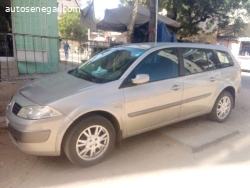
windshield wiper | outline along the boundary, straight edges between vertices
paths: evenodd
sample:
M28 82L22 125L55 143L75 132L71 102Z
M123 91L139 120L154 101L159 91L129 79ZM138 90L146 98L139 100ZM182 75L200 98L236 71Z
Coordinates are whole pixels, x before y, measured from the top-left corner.
M80 70L83 72L95 83L96 83L95 78L94 76L93 76L88 72L84 70Z
M93 76L88 72L84 70L79 70L81 71L81 72L80 72L79 72L77 68L75 70L76 74L80 73L81 74L82 71L83 73L84 73L95 83L96 83L95 78L94 76Z

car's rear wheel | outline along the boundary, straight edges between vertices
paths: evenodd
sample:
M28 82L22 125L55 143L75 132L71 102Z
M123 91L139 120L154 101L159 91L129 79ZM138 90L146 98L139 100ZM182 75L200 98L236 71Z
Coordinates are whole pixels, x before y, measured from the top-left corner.
M79 166L90 166L98 163L105 158L107 154L111 151L114 145L115 141L115 131L113 126L109 120L101 116L95 115L86 118L74 124L72 129L68 132L66 136L63 144L64 152L71 162Z
M208 118L214 121L222 123L223 122L228 118L231 112L233 105L233 98L231 94L229 92L225 91L221 93L217 99L212 110L210 114L208 114Z

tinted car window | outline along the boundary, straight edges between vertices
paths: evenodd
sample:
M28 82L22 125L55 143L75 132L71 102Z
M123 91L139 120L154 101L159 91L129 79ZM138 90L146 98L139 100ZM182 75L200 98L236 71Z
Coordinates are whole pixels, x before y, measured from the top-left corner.
M207 57L208 61L208 65L206 69L207 71L216 69L217 67L217 62L215 53L211 50L206 50Z
M150 82L166 79L171 78L178 77L179 70L178 65L178 59L177 50L175 49L164 49L152 53L142 60L142 62L135 68L134 73L135 75L140 74L148 74L150 78Z
M200 49L185 48L184 50L183 48L183 58L184 62L185 72L186 75L191 74L199 73L205 71L205 70L207 66L207 57L205 51L206 50Z
M190 48L184 48L183 51L184 69L185 67L185 75L198 73L206 71L208 71L216 69L216 57L213 51L211 50L200 49Z
M234 65L234 63L230 55L226 52L220 51L216 51L219 61L219 68L222 68L232 66Z

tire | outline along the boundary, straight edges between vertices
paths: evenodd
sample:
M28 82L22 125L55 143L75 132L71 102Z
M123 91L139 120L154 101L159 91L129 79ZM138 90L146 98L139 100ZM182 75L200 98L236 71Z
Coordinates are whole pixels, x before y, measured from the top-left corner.
M210 114L208 114L208 118L216 122L222 123L222 122L226 121L226 120L229 116L232 110L233 104L234 103L232 95L228 92L227 91L223 91L218 97L216 101Z
M77 122L71 126L73 126L66 135L64 140L63 147L65 153L69 160L76 165L84 167L94 165L102 161L112 149L114 145L115 141L115 131L113 126L109 120L101 116L96 115L92 115L87 117L81 121Z

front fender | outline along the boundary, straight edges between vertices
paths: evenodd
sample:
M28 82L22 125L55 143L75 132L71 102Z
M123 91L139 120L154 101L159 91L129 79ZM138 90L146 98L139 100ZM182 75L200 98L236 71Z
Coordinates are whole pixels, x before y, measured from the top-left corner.
M63 139L64 136L69 127L79 118L84 115L88 113L95 112L99 111L106 112L114 116L117 120L119 124L120 130L124 130L124 121L122 116L123 110L122 105L116 106L117 105L114 106L101 103L90 103L92 104L87 103L86 102L84 106L80 106L74 110L68 115L68 119L63 122L60 127L58 131L56 143L56 151L60 151L61 150L61 146Z

